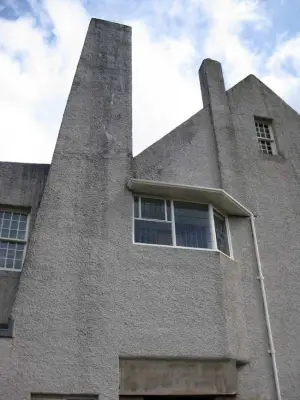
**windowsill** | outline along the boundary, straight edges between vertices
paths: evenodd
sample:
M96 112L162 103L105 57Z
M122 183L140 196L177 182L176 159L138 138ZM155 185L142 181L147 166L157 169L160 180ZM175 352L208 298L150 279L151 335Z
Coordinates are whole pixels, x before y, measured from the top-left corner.
M263 160L269 161L273 161L278 163L282 163L285 162L285 157L280 154L273 155L264 153L260 151L257 153L259 154L259 158Z
M5 268L0 267L0 271L12 272L21 273L22 270L21 269Z
M218 253L225 256L231 260L235 260L230 256L217 249L203 248L180 246L164 245L145 243L133 242L134 245L137 245L151 247L168 248L171 249L190 250L200 251L213 252Z

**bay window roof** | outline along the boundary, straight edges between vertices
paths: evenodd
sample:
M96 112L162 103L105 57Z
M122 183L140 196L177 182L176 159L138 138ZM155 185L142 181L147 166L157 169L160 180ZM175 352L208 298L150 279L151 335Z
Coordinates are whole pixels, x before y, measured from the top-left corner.
M137 194L143 194L166 198L169 198L194 202L209 203L229 215L245 217L251 216L251 212L244 206L225 191L219 188L212 188L188 185L169 182L147 180L132 178L127 181L127 187L133 192Z

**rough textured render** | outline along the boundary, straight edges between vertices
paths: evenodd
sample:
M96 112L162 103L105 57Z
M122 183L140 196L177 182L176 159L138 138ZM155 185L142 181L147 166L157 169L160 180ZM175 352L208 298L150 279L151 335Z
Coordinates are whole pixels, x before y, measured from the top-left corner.
M204 108L136 157L132 158L131 55L131 28L126 26L93 19L90 24L65 111L51 166L0 163L0 206L28 207L32 215L30 240L20 280L17 273L2 271L0 277L1 324L11 316L15 323L13 339L0 339L0 400L65 399L68 395L118 400L123 364L130 360L142 360L144 367L136 370L136 385L148 385L144 370L157 363L157 371L163 371L164 362L173 371L178 360L185 366L178 375L170 374L180 392L193 376L187 372L197 364L202 378L190 384L200 394L214 394L218 396L233 395L240 400L276 400L273 368L271 360L252 232L248 217L228 216L234 257L230 258L220 252L133 244L133 200L126 183L131 178L223 189L255 214L259 249L261 255L283 400L298 400L300 396L299 371L300 282L299 249L300 221L299 183L300 161L300 116L255 77L251 75L226 92L221 66L217 61L204 60L199 72ZM253 117L272 119L278 155L271 156L260 153ZM161 382L168 376L163 373L157 379Z
M216 142L214 136L212 128L209 107L205 107L177 128L135 157L134 162L134 173L137 178L163 181L167 181L193 185L212 187L220 187L220 171L217 160Z
M1 187L0 196L0 204L3 205L29 207L34 208L36 214L37 207L40 200L47 177L49 171L50 165L46 164L29 164L6 162L0 162L0 183Z
M36 215L46 181L50 165L26 164L18 163L0 162L0 207L3 206L15 207L21 209L31 210L30 230L33 230ZM11 313L13 304L19 283L20 272L4 271L0 271L0 323L6 324Z

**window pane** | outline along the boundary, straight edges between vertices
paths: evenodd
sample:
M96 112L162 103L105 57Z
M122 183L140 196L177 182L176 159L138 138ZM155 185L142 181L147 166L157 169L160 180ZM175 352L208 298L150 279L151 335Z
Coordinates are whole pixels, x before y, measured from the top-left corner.
M7 254L7 258L12 258L13 259L15 255L15 250L8 250Z
M17 252L16 250L16 259L21 260L22 260L23 256L23 251L18 250Z
M2 229L9 229L10 225L10 220L3 220L2 227Z
M4 249L1 248L0 251L0 258L5 258L6 256L6 251L8 250Z
M20 214L18 213L13 213L12 218L13 221L19 221L19 218Z
M18 239L25 240L26 232L24 231L19 231L18 234Z
M153 219L165 220L165 202L164 200L148 198L141 198L141 216L142 218Z
M134 197L134 217L138 218L139 216L139 197L135 196Z
M165 245L172 245L172 232L171 223L163 222L159 222L140 220L135 220L135 242L140 243L145 243Z
M20 221L26 222L27 220L27 215L21 214L20 217Z
M18 228L18 221L15 221L13 220L10 225L10 229L15 230L19 229Z
M20 260L15 260L14 269L21 269L22 265L22 261Z
M18 229L21 230L27 231L26 230L26 222L20 222L19 225Z
M7 238L9 234L9 230L7 229L3 229L1 233L1 236Z
M6 268L13 268L14 264L14 260L12 259L8 259L10 258L6 259Z
M171 221L171 204L170 200L168 200L166 201L167 211L167 220L170 221Z
M211 248L211 242L209 222L208 211L208 207L209 206L183 202L174 202L175 225L176 235L176 245L180 246L202 248Z
M218 212L214 211L214 218L216 234L217 245L219 250L228 255L230 255L229 248L227 233L225 217L218 213Z
M12 238L17 238L17 230L10 230L10 234L9 237Z

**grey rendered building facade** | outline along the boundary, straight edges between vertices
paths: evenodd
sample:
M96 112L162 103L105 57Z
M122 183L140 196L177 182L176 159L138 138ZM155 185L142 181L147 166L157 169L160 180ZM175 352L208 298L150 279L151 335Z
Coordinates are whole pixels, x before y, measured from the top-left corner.
M132 157L132 128L131 29L126 26L93 19L90 24L65 111L51 165L0 163L0 212L29 214L24 264L22 270L2 268L0 272L0 400L59 399L116 399L120 396L135 397L182 395L212 396L211 399L232 398L243 400L299 399L300 395L300 244L300 116L252 74L226 92L221 67L217 61L204 60L199 71L204 108L136 157ZM228 256L216 248L204 249L170 245L152 245L133 242L134 209L133 194L194 203L209 203L227 216L231 244ZM272 129L272 148L257 136L255 121Z

